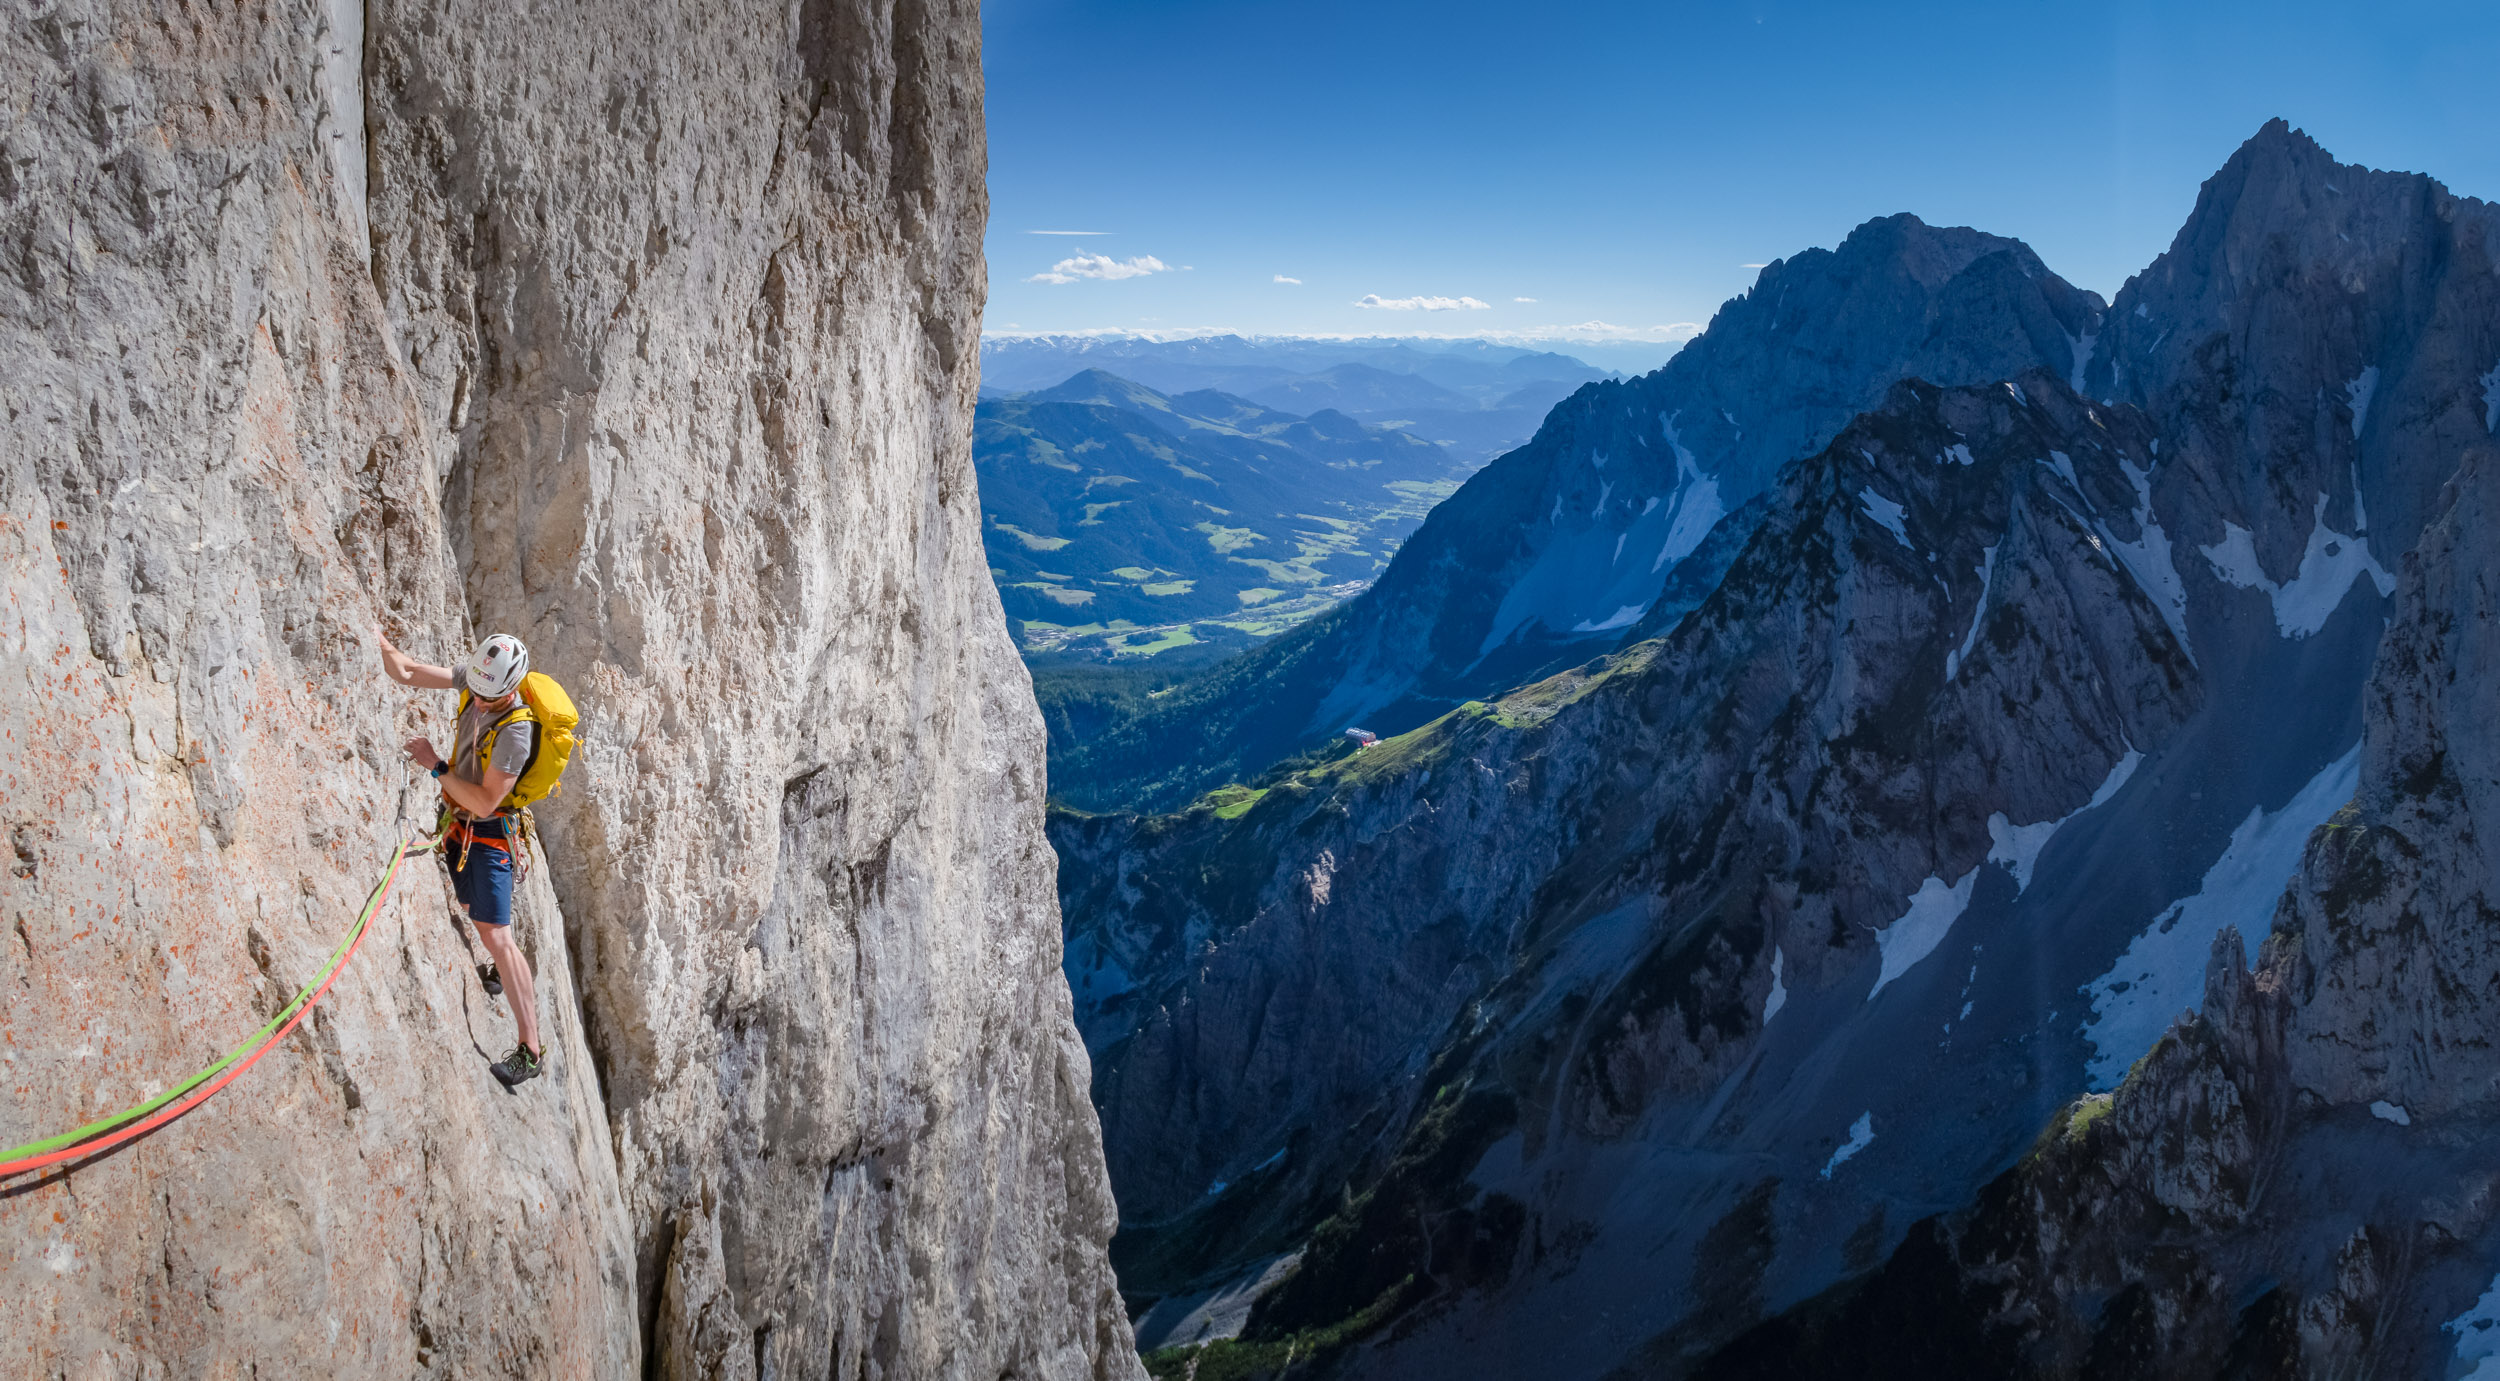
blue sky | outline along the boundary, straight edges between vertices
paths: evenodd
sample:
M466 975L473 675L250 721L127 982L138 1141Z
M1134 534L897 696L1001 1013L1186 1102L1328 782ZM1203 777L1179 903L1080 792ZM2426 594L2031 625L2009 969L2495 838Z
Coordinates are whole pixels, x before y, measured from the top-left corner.
M2167 245L2205 179L2269 116L2284 115L2344 160L2432 173L2459 193L2500 198L2500 4L1850 4L1526 4L1471 0L1149 4L1141 0L990 0L984 14L991 187L990 331L1224 328L1267 333L1494 335L1597 323L1653 336L1689 333L1770 259L1836 241L1865 218L1901 211L2023 238L2068 279L2107 295Z

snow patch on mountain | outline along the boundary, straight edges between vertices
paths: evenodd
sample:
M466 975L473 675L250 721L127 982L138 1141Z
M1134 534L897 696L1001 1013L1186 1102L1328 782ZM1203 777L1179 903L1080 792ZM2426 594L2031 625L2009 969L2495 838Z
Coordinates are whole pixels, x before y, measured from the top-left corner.
M1700 477L1697 472L1679 493L1673 523L1651 568L1653 575L1691 554L1726 512L1716 481Z
M2457 1362L2471 1364L2470 1370L2460 1374L2459 1381L2500 1381L2500 1276L2496 1276L2487 1292L2466 1312L2442 1325L2442 1331L2456 1334L2458 1338L2454 1355Z
M1717 481L1704 475L1689 448L1685 446L1674 423L1680 412L1661 420L1662 432L1678 461L1678 482L1674 520L1650 570L1655 575L1692 552L1725 513Z
M2078 395L2084 392L2085 376L2097 345L2097 332L2086 332L2078 336L2068 336L2072 352L2072 362L2069 385Z
M2281 588L2265 575L2255 550L2252 531L2226 520L2224 539L2220 542L2199 547L2218 579L2234 587L2263 589L2270 594L2278 593Z
M1964 466L1975 465L1975 458L1966 443L1957 443L1947 449L1940 458L1939 463L1951 462Z
M2096 525L2109 551L2115 555L2163 617L2183 651L2193 659L2186 626L2187 605L2184 584L2176 567L2170 540L2155 518L2148 472L2121 458L2119 466L2137 492L2138 504L2134 516L2140 535L2134 542L2121 542L2102 525Z
M1992 813L1988 823L1992 845L1987 861L2005 866L2015 879L2018 895L2026 889L2039 854L2065 823L2108 802L2131 778L2145 755L2130 746L2086 805L2058 819L2017 826L2002 812Z
M2500 432L2500 363L2496 363L2492 370L2481 377L2480 382L2486 404L2486 432Z
M2132 515L2139 532L2134 540L2123 540L2093 511L2070 454L2053 448L2039 462L2063 480L2074 501L2059 496L2059 503L2089 531L2093 545L2127 574L2161 615L2181 650L2193 661L2194 655L2186 624L2187 602L2184 583L2178 572L2171 541L2155 516L2148 470L2121 456L2118 465L2137 495ZM1948 659L1948 680L1972 644L1966 635L1961 652Z
M1976 570L1981 582L1979 597L1966 633L1958 648L1948 654L1946 677L1948 682L1954 679L1961 664L1966 661L1978 635L1987 608L1993 573L1993 566L1999 544L1991 544L1984 550L1982 563Z
M1584 621L1573 626L1572 631L1576 633L1589 633L1609 631L1630 626L1637 621L1647 608L1647 604L1632 604L1620 607L1614 613L1600 621Z
M2093 1006L2084 1032L2097 1051L2087 1066L2093 1091L2113 1089L2134 1061L2150 1049L2181 1011L2198 1006L2203 991L2205 963L2215 939L2226 926L2236 925L2253 962L2256 944L2270 929L2275 906L2297 869L2309 835L2352 798L2358 781L2359 743L2324 768L2277 812L2254 808L2233 834L2221 857L2205 873L2198 893L2172 904L2134 940L2108 971L2085 987Z
M2365 538L2336 533L2328 527L2323 516L2329 498L2322 492L2316 502L2314 524L2298 572L2292 581L2278 585L2264 575L2250 530L2226 521L2223 541L2200 548L2218 577L2232 586L2265 590L2273 604L2280 633L2284 638L2304 638L2321 630L2355 580L2366 573L2382 597L2393 593L2395 578L2372 556Z
M2368 412L2379 381L2380 373L2378 366L2369 366L2345 385L2351 418L2351 433L2357 441L2363 432Z
M1661 434L1678 460L1679 476L1699 474L1698 465L1691 451L1682 441L1676 424L1681 415L1680 410L1660 419Z
M1646 494L1627 524L1613 530L1615 509L1629 510L1643 480L1638 474L1602 480L1586 520L1565 521L1565 495L1557 491L1548 520L1554 537L1505 594L1481 640L1477 656L1486 656L1532 624L1574 636L1610 632L1634 624L1657 596L1667 570L1697 548L1726 512L1718 481L1704 474L1692 452L1683 445L1671 415L1659 422L1665 443L1677 458L1674 482L1663 494ZM1637 555L1654 550L1653 560L1644 568ZM1622 505L1613 503L1617 488L1627 489Z
M1787 996L1783 975L1784 953L1775 947L1772 969L1772 987L1766 998L1760 1024L1765 1026L1785 1004Z
M1980 869L1974 868L1950 886L1937 876L1929 876L1909 898L1906 912L1876 935L1883 965L1867 997L1870 1002L1889 983L1932 953L1967 908Z
M1906 533L1904 506L1884 497L1870 485L1863 488L1858 496L1863 510L1872 520L1893 534L1903 547L1916 550Z
M1822 1178L1829 1180L1836 1169L1868 1146L1874 1138L1872 1127L1872 1114L1870 1110L1861 1115L1851 1126L1848 1139L1835 1150L1821 1173Z

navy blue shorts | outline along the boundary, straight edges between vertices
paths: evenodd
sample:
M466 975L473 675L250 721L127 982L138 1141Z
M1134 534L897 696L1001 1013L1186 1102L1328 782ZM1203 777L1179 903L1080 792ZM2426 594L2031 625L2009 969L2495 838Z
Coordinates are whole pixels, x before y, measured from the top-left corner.
M453 837L442 846L451 869L455 895L474 923L507 928L512 922L513 857L507 849L493 847L482 840L503 837L507 826L500 820L473 822L472 827L481 840L466 846L466 867L462 867L463 842Z

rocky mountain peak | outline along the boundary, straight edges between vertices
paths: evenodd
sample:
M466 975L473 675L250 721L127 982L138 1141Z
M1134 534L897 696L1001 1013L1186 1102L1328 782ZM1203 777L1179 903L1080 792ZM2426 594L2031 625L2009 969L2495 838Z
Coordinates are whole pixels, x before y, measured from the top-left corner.
M2142 406L2175 447L2179 535L2201 548L2238 548L2233 529L2252 535L2236 583L2282 587L2297 578L2322 532L2365 538L2382 559L2412 547L2457 456L2493 434L2490 379L2500 362L2500 207L2452 194L2424 174L2378 171L2337 161L2304 133L2273 120L2204 185L2195 209L2169 249L2119 292L2083 377L2089 393ZM2445 464L2399 464L2399 456L2445 455Z
M2401 252L2423 220L2453 214L2455 199L2440 184L2423 174L2381 171L2341 162L2309 136L2277 118L2238 148L2201 189L2195 206L2167 252L2128 286L2200 284L2221 300L2245 297L2269 273L2291 265L2330 275L2360 271Z
M1832 251L1808 250L1767 268L1762 279L1774 283L1799 263L1812 265L1825 254L1834 262L1824 271L1852 276L1891 270L1930 290L1941 287L1979 258L1992 253L2011 253L2026 272L2036 276L2049 272L2033 251L2020 241L1969 228L1931 225L1912 213L1902 212L1861 222Z

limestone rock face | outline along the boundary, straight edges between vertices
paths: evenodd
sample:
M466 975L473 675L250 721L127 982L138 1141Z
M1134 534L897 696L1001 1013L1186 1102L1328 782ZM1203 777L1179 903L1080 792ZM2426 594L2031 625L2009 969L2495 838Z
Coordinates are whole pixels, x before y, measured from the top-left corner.
M0 534L9 598L0 643L0 797L14 848L1 995L10 1144L138 1102L232 1047L324 963L398 840L432 809L396 748L406 733L443 730L442 714L379 678L368 629L385 616L424 644L456 646L466 624L418 409L370 276L352 192L336 175L323 49L354 44L313 17L212 23L76 4L12 16L5 51L11 93L0 285ZM630 1229L545 868L520 900L552 1052L550 1074L513 1099L484 1068L512 1042L509 1014L479 991L434 864L421 858L322 1007L288 1042L195 1115L0 1203L11 1310L0 1326L0 1370L27 1375L130 1376L323 1366L352 1375L618 1374L638 1364Z
M347 1375L1112 1376L1136 1367L1102 1247L1115 1221L1059 961L1050 859L1040 831L1042 733L982 562L969 456L985 215L976 10L971 5L613 5L524 14L493 4L319 4L217 13L72 1L11 19L0 197L0 543L9 565L0 797L15 850L0 1003L14 1142L135 1101L221 1051L321 963L401 831L430 817L431 786L398 759L400 737L444 730L447 696L410 696L378 676L368 630L381 619L418 655L446 661L483 630L515 632L583 706L583 739L521 909L553 1051L549 1076L508 1096L483 1068L512 1041L508 1013L478 992L436 873L420 865L305 1031L193 1117L0 1204L15 1309L0 1330L12 1366L82 1375L320 1369Z

